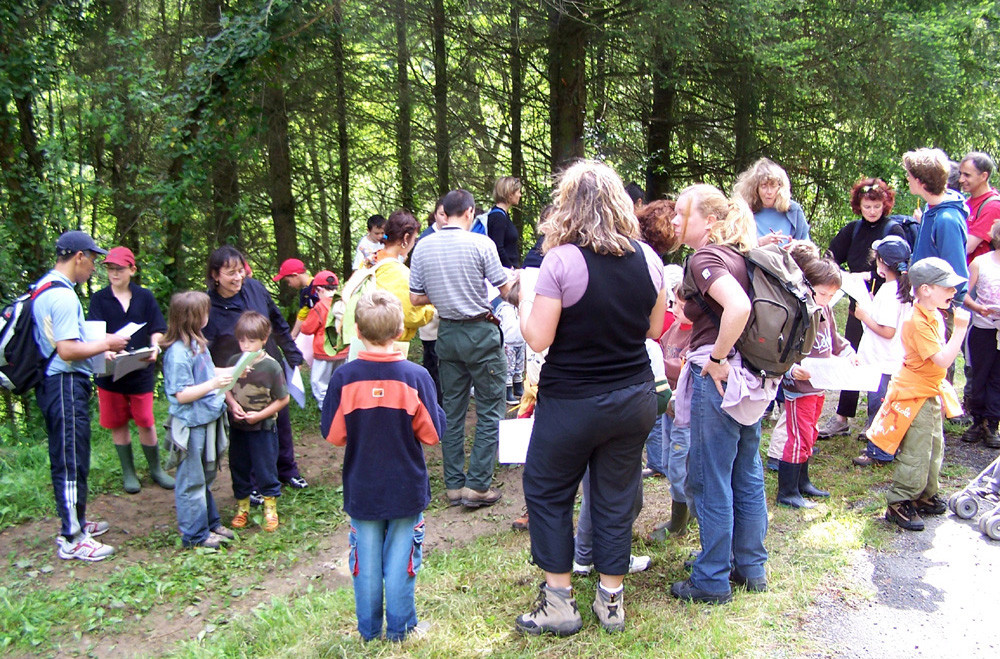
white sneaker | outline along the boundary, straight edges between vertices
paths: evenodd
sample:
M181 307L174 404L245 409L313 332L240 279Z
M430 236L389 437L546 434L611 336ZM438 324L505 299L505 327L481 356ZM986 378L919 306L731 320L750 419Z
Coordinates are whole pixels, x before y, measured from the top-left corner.
M651 560L650 556L642 556L630 555L629 569L628 573L638 573L647 570L651 564Z
M586 575L590 574L593 569L593 564L584 565L577 563L574 559L572 566L572 570L574 574L581 575Z
M58 536L57 541L59 558L64 560L77 559L92 562L100 561L113 554L115 550L112 546L103 544L84 533L76 541L67 541L64 536Z
M82 531L90 536L94 537L102 535L109 530L109 523L102 521L98 522L92 521L88 521L82 527Z

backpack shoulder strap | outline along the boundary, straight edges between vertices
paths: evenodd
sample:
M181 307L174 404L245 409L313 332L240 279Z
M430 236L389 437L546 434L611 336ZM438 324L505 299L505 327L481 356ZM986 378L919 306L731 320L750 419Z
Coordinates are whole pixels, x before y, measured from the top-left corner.
M972 220L973 221L977 220L982 211L985 206L991 202L1000 200L1000 195L995 194L988 197L977 207L976 213Z
M30 295L30 299L33 300L39 296L42 293L52 288L69 288L62 280L51 280L31 289Z

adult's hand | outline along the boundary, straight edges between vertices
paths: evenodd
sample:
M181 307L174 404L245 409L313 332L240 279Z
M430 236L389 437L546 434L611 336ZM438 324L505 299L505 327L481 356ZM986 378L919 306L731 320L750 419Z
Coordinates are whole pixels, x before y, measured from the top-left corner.
M723 384L727 381L730 369L730 365L726 359L720 364L709 360L705 365L701 372L702 376L708 376L712 378L720 395L724 395L724 388Z

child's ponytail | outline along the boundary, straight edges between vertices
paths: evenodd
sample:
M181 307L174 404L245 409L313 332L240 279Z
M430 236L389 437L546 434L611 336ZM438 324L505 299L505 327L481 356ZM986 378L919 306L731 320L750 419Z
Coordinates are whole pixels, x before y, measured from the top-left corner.
M901 264L897 270L897 299L904 304L911 304L913 301L913 294L907 270L907 264Z

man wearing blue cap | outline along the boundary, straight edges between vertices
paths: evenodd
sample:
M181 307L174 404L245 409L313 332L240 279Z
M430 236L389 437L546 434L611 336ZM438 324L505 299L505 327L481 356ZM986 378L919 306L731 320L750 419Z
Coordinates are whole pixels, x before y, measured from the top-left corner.
M84 311L73 287L88 280L94 271L97 257L108 253L97 246L91 236L81 231L69 231L61 235L56 243L56 266L36 283L36 288L47 285L47 290L36 297L32 307L35 323L35 339L43 355L52 356L42 381L36 389L36 399L45 421L48 435L51 473L57 509L61 522L61 533L57 538L59 558L99 561L112 554L115 549L94 539L108 530L107 522L87 522L86 517L87 482L90 460L90 437L91 357L107 352L116 352L126 348L127 338L110 333L97 340L86 340Z

